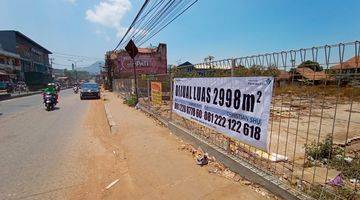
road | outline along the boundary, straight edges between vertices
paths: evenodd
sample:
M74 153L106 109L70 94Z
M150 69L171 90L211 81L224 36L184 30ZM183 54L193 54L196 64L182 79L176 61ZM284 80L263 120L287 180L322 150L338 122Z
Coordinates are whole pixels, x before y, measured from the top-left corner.
M65 90L60 92L60 100L56 110L49 112L45 111L42 101L41 95L36 95L3 101L0 102L0 191L0 199L63 199L68 189L79 184L84 181L84 174L80 160L81 155L78 154L83 146L82 137L84 137L84 131L82 126L90 101L81 101L78 95L72 93L72 90Z

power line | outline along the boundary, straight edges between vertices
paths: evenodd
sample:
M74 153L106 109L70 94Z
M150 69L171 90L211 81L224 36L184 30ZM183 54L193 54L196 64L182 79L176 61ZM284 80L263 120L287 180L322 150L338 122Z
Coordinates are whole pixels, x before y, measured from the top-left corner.
M160 22L166 18L168 14L172 11L174 4L176 7L175 0L171 0L162 8L160 12L158 12L156 16L148 21L150 22L143 28L147 30L147 33L151 32L151 30L155 28L159 23ZM144 37L147 35L145 34L141 35L138 36L140 37ZM177 2L180 3L181 1ZM137 40L136 38L135 41Z
M152 35L146 39L146 40L141 43L140 42L140 46L144 44L146 42L152 38L165 28L171 23L174 21L185 12L197 2L199 0L197 0L192 3L181 12L177 15L170 21L163 26L157 31Z
M146 42L157 34L167 26L171 23L182 14L187 10L194 4L197 2L195 1L191 4L187 6L187 4L192 1L188 1L190 2L182 1L184 2L178 2L177 6L176 4L172 9L171 8L165 16L165 19L163 19L146 35L140 37L136 39L136 42L140 45L144 44ZM185 7L186 7L184 10L182 9Z
M148 33L157 25L159 20L164 16L165 19L166 15L165 13L171 8L170 7L174 4L175 0L169 0L164 6L160 8L160 11L158 8L158 12L154 12L154 14L147 22L147 23L137 30L140 30L144 33L142 34L138 34L137 37L133 36L133 37L136 42L138 36L139 37L144 37ZM127 39L130 40L131 38ZM165 17L164 15L165 14Z
M133 38L134 36L135 35L142 31L142 30L138 28L142 23L146 17L147 16L148 16L151 11L155 9L156 9L156 11L152 13L151 17L149 18L153 17L156 12L159 8L164 2L166 0L161 0L158 2L150 8L150 10L137 22L134 26L132 33L128 38ZM127 43L129 41L123 41L123 43Z
M147 33L146 35L141 35L137 38L135 39L138 44L140 40L146 40L142 42L145 43L149 38L146 39L146 37L153 37L153 33L157 33L161 31L164 27L171 23L174 19L173 16L175 16L180 12L176 18L186 11L189 7L195 3L196 1L191 4L183 11L181 11L190 1L177 1L176 4L174 0L167 3L171 3L166 5L160 14L161 17L151 23L150 27L148 28Z
M198 0L154 0L149 3L149 1L145 1L143 5L128 29L126 33L122 38L114 50L118 49L119 46L123 47L131 39L139 46L143 44L152 38L174 21L196 3Z
M72 63L67 64L61 63L59 63L53 62L53 65L63 66L67 66L71 67ZM79 65L77 64L78 67L86 67L91 65L93 64L87 64Z
M132 23L123 37L115 48L114 51L119 47L121 43L129 32L134 25L134 24L143 11L143 10L146 6L148 4L149 0L145 0L145 1L140 10L137 14Z
M52 56L64 57L75 58L89 59L96 60L103 60L104 58L91 57L87 56L73 54L63 53L57 52L53 52L53 55Z
M140 28L133 29L137 32L136 33L127 39L124 44L126 44L130 39L135 38L135 36L139 34L141 35L141 33L144 34L150 30L150 27L153 26L154 22L159 19L164 12L165 7L166 7L172 2L175 0L172 0L168 2L164 5L164 7L161 7L162 3L164 3L164 1L161 1L161 3L157 8L156 10L147 21L147 22ZM140 23L141 24L140 22L139 27L140 27ZM160 11L159 9L160 7Z

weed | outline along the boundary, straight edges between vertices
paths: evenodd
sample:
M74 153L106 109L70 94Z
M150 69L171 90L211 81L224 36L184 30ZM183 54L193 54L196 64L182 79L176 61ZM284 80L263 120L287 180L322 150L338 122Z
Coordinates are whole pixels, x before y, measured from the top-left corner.
M343 153L343 149L339 147L333 147L332 137L329 135L327 135L323 142L316 143L314 140L312 143L305 145L305 152L308 158L309 157L310 157L315 160L326 161L325 159L329 160L333 159L335 155L342 155Z

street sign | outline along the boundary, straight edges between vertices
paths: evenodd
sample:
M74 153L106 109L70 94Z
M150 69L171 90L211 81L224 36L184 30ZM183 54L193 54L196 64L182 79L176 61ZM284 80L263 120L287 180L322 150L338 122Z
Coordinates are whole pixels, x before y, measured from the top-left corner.
M126 46L125 49L128 53L133 60L134 58L138 53L138 49L135 44L132 40L132 38Z

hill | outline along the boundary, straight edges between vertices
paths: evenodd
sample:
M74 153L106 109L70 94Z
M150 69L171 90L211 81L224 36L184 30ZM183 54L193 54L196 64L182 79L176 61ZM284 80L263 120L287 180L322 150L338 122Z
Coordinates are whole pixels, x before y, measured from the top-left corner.
M98 61L94 63L89 66L85 67L78 67L77 70L80 71L86 71L93 75L98 74L99 74L101 69L104 65L104 61Z

